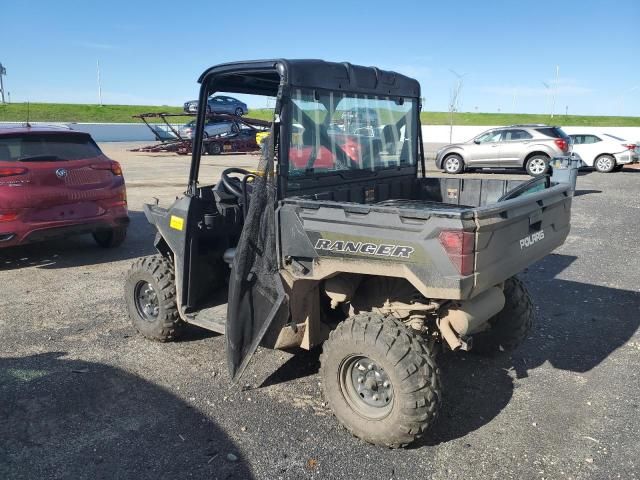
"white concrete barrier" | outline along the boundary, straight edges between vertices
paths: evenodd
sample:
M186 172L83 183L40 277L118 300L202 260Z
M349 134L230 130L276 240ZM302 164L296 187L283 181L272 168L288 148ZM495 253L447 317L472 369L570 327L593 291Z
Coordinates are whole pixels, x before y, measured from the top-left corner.
M98 142L152 141L156 140L150 130L143 123L68 123L32 122L32 125L58 125L67 126L75 130L89 133ZM588 133L599 134L608 133L622 138L626 140L640 142L640 127L582 127L568 126L562 128L568 133ZM448 125L423 125L423 139L425 143L449 143L450 134ZM487 130L497 126L454 126L452 133L452 143L466 141ZM23 124L16 122L0 122L0 126L18 126Z
M563 130L569 134L591 133L597 135L607 133L624 139L630 141L640 143L640 127L594 127L562 126ZM424 143L450 143L450 127L446 125L422 125ZM453 126L451 143L463 142L471 139L484 131L500 126Z
M155 137L146 125L139 123L71 123L49 122L31 122L31 126L46 125L51 125L68 127L74 130L88 133L98 142L119 142L142 141L154 141ZM0 127L5 126L24 126L24 123L17 122L0 122Z

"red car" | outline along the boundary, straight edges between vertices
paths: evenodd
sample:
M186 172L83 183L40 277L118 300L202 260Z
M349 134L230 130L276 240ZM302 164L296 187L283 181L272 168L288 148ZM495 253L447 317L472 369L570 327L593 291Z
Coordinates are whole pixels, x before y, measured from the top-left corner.
M0 128L0 247L7 247L70 235L90 233L101 247L116 247L124 241L129 220L125 184L120 165L105 156L89 134L67 129L52 127L23 127L19 128Z

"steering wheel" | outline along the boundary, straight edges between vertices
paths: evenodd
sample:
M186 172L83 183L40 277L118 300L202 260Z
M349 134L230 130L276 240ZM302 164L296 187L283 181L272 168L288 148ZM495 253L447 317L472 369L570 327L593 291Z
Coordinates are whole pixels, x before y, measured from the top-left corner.
M231 174L254 175L253 173L247 170L241 168L233 167L224 170L221 175L221 181L224 186L226 191L240 199L244 198L244 193L242 187L242 181L237 178L230 177Z

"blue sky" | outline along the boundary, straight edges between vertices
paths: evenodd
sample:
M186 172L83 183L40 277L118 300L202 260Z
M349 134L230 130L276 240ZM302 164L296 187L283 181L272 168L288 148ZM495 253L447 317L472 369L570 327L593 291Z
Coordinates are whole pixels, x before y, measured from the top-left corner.
M259 58L318 58L377 66L414 76L421 82L426 111L446 111L452 86L457 79L450 69L464 75L460 106L461 111L548 113L551 101L546 84L556 92L556 112L577 114L640 115L640 0L605 1L448 1L335 1L331 0L266 2L130 0L86 1L20 1L4 1L0 7L0 60L7 69L6 86L12 101L97 103L96 60L100 61L104 103L178 105L197 96L197 77L207 66L228 61ZM561 69L555 83L556 65Z

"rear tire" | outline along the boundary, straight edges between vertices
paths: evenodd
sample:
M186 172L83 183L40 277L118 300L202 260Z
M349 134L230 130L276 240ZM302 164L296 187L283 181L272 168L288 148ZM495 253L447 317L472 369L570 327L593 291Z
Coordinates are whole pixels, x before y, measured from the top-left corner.
M114 248L119 246L125 241L127 233L127 227L117 227L107 230L100 230L92 233L94 239L99 246L103 248Z
M442 167L445 172L451 174L458 174L464 172L464 160L460 155L456 154L450 154L445 157L442 164Z
M140 258L134 262L125 278L125 299L130 319L134 327L140 334L149 339L162 342L173 340L178 337L184 325L178 314L176 299L175 277L172 262L159 254L151 257Z
M616 163L615 158L611 155L605 154L597 157L594 162L594 166L597 171L601 173L609 173L613 171L616 167Z
M526 339L532 326L534 314L531 298L523 282L515 277L506 280L504 285L505 305L503 309L489 320L490 329L473 336L472 352L491 354L503 351L513 351Z
M525 170L530 176L535 177L543 175L547 173L549 169L549 157L545 155L534 155L528 159L525 165Z
M404 447L420 437L434 420L441 400L440 372L426 343L412 330L395 318L368 313L364 313L350 317L333 330L323 347L320 372L324 394L335 415L345 428L353 434L367 442L392 448Z

